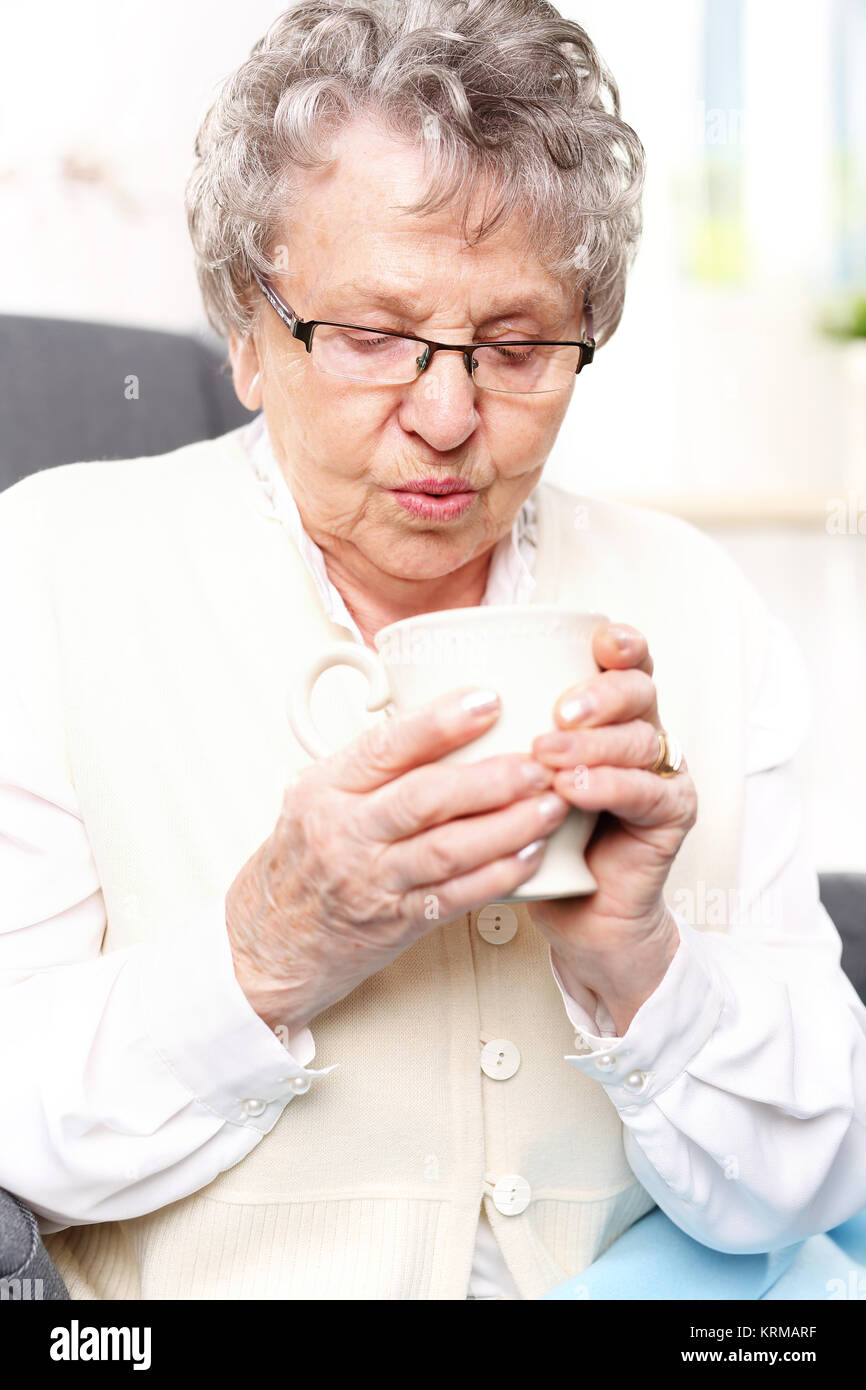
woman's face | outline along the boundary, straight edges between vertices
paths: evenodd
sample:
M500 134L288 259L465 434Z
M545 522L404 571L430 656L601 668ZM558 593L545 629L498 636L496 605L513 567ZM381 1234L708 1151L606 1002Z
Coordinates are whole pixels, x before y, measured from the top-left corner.
M307 530L326 553L405 579L433 579L448 574L483 554L510 529L521 504L537 482L569 403L571 390L539 395L508 395L475 388L459 353L437 353L419 379L408 385L367 386L317 372L304 348L266 304L253 340L230 344L238 394L251 407L263 406L272 443ZM525 248L522 223L515 219L473 248L463 243L454 210L411 217L395 209L420 197L425 187L421 154L412 146L389 138L368 123L357 123L340 136L334 166L312 175L285 237L287 271L273 283L300 317L406 331L450 344L503 336L579 340L582 307ZM407 482L456 477L473 496L464 511L450 519L416 515L397 499ZM260 386L250 385L259 370Z

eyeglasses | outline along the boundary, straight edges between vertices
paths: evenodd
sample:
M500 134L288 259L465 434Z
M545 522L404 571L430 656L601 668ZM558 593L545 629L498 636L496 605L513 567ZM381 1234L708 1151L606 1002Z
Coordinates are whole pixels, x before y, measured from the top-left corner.
M437 351L461 352L467 372L478 388L521 395L569 390L576 375L593 360L595 347L592 307L587 298L583 311L588 335L584 341L508 340L467 344L446 344L384 329L313 320L304 322L281 298L269 281L252 271L263 294L293 337L302 342L316 369L328 375L372 385L410 384L423 374Z

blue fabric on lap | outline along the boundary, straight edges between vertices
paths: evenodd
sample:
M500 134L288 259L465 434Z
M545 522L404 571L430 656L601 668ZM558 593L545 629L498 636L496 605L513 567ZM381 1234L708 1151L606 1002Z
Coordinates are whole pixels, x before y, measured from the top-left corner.
M633 1225L597 1260L579 1275L547 1292L545 1300L603 1299L610 1300L799 1300L866 1299L866 1210L831 1231L768 1254L725 1254L706 1247L682 1232L658 1207Z

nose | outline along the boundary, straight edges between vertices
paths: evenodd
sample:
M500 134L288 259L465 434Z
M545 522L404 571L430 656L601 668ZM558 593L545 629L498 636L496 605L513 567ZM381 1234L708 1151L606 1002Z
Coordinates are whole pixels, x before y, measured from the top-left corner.
M399 415L401 425L408 433L416 433L437 451L446 452L462 445L472 434L477 424L476 389L461 352L436 351L425 370L404 392Z

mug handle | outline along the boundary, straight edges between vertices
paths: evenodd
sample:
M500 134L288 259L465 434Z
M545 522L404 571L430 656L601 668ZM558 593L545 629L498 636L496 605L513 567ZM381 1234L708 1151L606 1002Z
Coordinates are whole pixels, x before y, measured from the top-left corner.
M321 675L330 668L340 665L352 666L368 679L369 694L366 706L368 711L373 712L383 709L392 699L388 676L380 657L369 648L351 643L338 643L327 648L315 657L290 691L287 703L288 719L295 737L308 754L315 759L328 757L335 751L322 737L313 719L310 705L314 686Z

